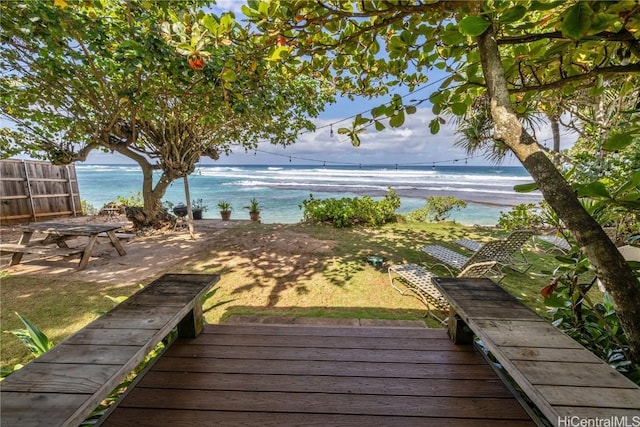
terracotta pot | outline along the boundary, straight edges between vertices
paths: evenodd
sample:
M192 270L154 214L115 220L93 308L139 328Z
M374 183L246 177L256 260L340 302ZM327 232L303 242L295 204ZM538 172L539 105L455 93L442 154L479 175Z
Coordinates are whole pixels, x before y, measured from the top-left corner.
M260 212L250 212L250 215L251 221L255 222L259 222L259 220Z
M228 221L230 220L231 212L232 211L220 211L220 214L223 221Z

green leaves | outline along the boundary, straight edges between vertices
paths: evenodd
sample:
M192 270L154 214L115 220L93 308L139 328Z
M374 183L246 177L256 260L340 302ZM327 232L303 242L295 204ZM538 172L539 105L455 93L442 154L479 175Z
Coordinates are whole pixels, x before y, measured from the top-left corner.
M537 183L528 183L524 184L519 184L514 186L513 188L515 192L522 193L527 193L535 191L539 188Z
M591 25L591 21L594 13L587 1L578 1L576 4L568 8L561 20L560 29L564 36L577 40L586 35Z
M435 134L434 135L438 133L440 129L440 122L438 118L435 118L429 122L429 127L431 134Z
M607 151L617 151L621 150L625 148L635 141L638 141L640 138L640 129L636 129L638 128L622 132L616 132L611 134L603 144L603 149Z
M490 22L480 17L474 16L467 16L459 22L459 28L461 33L465 35L475 37L480 35L488 29L491 24Z
M512 23L519 20L525 16L527 10L524 6L520 5L516 5L516 6L505 11L499 18L499 22L505 24Z
M44 333L33 324L26 318L17 313L15 313L23 324L25 325L26 329L22 329L7 331L4 332L13 334L15 336L26 345L31 353L36 357L41 355L55 346Z

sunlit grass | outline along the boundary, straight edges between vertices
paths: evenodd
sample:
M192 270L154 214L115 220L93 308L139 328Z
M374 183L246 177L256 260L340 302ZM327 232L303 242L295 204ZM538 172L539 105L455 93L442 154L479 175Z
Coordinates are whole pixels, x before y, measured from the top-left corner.
M426 308L415 298L402 295L390 286L386 268L375 268L367 263L367 256L374 255L382 257L386 264L409 263L429 264L435 262L419 249L426 244L442 244L455 250L464 251L452 241L462 238L488 240L508 234L493 228L467 227L452 223L432 224L396 224L374 229L336 229L331 227L303 225L251 225L228 230L219 236L211 247L205 248L172 273L216 273L222 276L214 300L204 306L208 323L218 323L235 314L310 317L422 320L432 327L440 327L436 321L424 318ZM6 276L2 279L2 331L23 327L13 312L18 312L29 319L57 343L95 318L97 312L108 310L115 304L104 296L131 295L138 289L137 285L125 287L85 282L69 282L63 279L51 277ZM525 246L533 266L525 275L505 268L506 276L500 284L543 316L545 308L539 292L549 281L549 277L540 272L555 268L554 256L539 249L531 242ZM0 346L2 367L6 368L30 360L26 348L10 334L2 334ZM230 301L224 305L206 310L217 301ZM432 267L433 271L441 275L447 275L446 269ZM305 242L313 243L316 249L302 248Z

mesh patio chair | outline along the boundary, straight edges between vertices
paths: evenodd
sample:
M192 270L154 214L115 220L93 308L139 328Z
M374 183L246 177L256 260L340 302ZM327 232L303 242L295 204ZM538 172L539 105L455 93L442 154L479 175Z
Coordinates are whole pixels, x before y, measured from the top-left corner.
M522 273L526 272L531 267L531 263L527 260L522 251L522 247L534 233L529 230L516 230L504 239L504 251L496 256L495 261L504 266L508 266L513 269ZM466 239L456 240L457 243L475 253L482 248L483 243L474 240ZM519 269L515 267L521 267L524 269Z
M481 262L494 261L496 262L494 269L500 279L504 276L499 267L499 260L504 258L509 251L502 240L498 240L485 243L481 248L469 257L442 246L438 245L429 245L421 248L421 250L439 261L441 265L448 269L453 277L455 271L462 271L473 264Z
M440 293L433 283L433 279L436 275L416 264L391 265L388 270L391 286L403 295L405 295L409 292L415 297L419 299L427 308L427 312L426 316L430 316L442 323L445 323L446 319L442 319L434 314L432 308L439 311L448 312L449 304ZM457 277L482 277L497 265L495 261L471 264L459 273ZM394 284L394 279L398 285L403 285L403 289Z
M540 235L535 237L537 239L550 244L565 253L569 252L571 249L571 244L564 238L558 235Z

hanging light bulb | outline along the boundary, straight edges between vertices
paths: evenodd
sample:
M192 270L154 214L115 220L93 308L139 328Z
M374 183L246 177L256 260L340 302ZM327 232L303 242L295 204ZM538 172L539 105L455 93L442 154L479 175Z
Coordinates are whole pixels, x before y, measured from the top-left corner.
M290 155L289 158L289 162L293 161L292 160Z
M330 124L330 137L333 137L334 135L332 127L332 124Z

